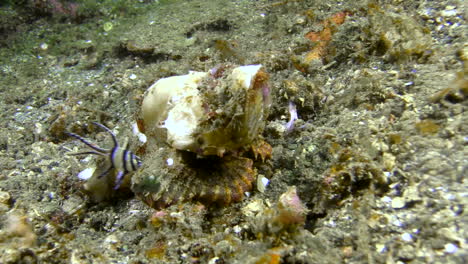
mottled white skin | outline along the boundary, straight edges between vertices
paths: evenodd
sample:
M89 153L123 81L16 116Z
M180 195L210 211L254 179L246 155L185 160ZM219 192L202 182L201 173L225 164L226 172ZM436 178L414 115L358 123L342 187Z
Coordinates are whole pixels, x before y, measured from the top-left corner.
M205 113L203 106L203 99L199 93L198 88L202 80L210 76L210 72L190 72L188 75L176 76L160 79L148 89L142 104L142 114L147 132L152 133L159 128L165 128L167 132L166 142L176 149L196 152L199 148L197 140L198 133L200 133L200 123ZM252 81L254 77L262 67L261 65L248 65L235 68L230 72L229 84L228 87L233 90L243 90L247 91L252 85ZM217 93L222 93L221 88ZM228 134L225 138L229 138Z
M202 72L190 72L188 75L176 76L160 79L148 89L142 104L142 113L146 130L151 132L160 127L165 127L167 130L167 141L177 149L185 149L194 143L191 136L203 112L203 111L197 88L199 83L208 73Z
M168 113L167 117L162 127L167 128L167 142L176 149L185 150L193 149L196 143L193 135L195 131L197 131L199 121L202 117L204 112L202 106L201 98L197 95L185 96L182 100L177 100L173 101L173 107Z
M255 76L262 66L263 65L247 65L245 66L241 66L234 69L233 70L231 74L233 80L235 80L237 85L233 85L233 88L242 88L248 90L251 86L252 78Z

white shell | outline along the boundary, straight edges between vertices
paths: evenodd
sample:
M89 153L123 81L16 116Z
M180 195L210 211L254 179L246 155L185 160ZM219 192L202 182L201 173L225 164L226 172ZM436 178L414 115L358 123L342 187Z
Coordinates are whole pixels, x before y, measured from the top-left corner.
M206 153L222 155L226 149L234 145L230 142L226 142L232 135L232 128L219 127L218 123L226 126L229 120L233 120L246 130L252 130L252 134L257 133L263 128L264 111L270 105L263 104L262 91L258 88L253 92L248 90L254 90L254 79L262 67L261 65L248 65L229 69L223 78L213 76L213 72L191 72L186 75L176 76L160 79L147 90L142 105L142 115L147 135L158 137L162 135L167 143L176 149L197 152L209 149ZM251 134L246 141L244 134L235 140L244 142L250 140ZM238 103L239 111L233 114L232 105ZM226 113L224 104L230 104L230 113ZM224 96L228 94L227 98L220 103L219 98ZM217 98L215 103L211 104L210 97ZM236 115L245 115L245 119L240 120ZM160 132L161 128L166 130L165 136ZM217 116L210 119L209 114ZM266 79L261 83L266 85ZM211 124L207 129L207 122Z
M264 175L260 174L257 177L257 190L262 193L264 193L266 188L270 181Z
M197 88L199 83L208 73L200 72L190 72L188 75L176 76L160 79L149 88L146 93L142 105L142 113L146 128L149 131L153 130L159 126L168 116L169 111L175 108L175 113L172 114L172 119L176 118L174 114L180 119L185 120L181 122L189 123L197 119L197 115L199 115L201 110L200 102L196 99L198 96L198 92ZM187 109L184 111L180 106L175 107L182 102ZM177 130L177 127L170 127L173 121L169 120L169 127L173 130ZM175 135L181 132L174 131ZM196 98L193 100L190 98Z

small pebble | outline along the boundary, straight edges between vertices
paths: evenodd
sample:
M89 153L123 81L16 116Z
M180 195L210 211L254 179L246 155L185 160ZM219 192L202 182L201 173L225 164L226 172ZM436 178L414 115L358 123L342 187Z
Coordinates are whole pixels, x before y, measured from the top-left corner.
M46 50L48 49L48 44L46 43L41 43L40 45L40 49L45 51Z
M213 264L218 263L219 259L219 257L214 257L208 261L208 264Z
M240 233L242 230L242 228L238 225L237 225L233 227L233 232L237 234L241 234Z
M412 235L408 233L405 233L401 235L401 237L404 241L409 242L413 241L412 240Z
M166 161L166 162L168 166L172 166L174 164L174 160L172 158L168 158Z
M392 200L391 204L392 208L396 209L400 209L405 207L405 202L403 198L401 197L396 197Z
M7 204L8 203L10 199L10 195L9 193L4 191L0 191L0 203L5 204Z
M111 234L104 239L103 244L106 248L111 249L115 249L115 245L119 243L120 241L118 237L114 234Z
M267 185L268 185L270 181L264 176L260 174L259 174L257 178L257 188L259 192L264 193L265 190Z
M398 220L394 220L396 221L393 221L393 225L400 227L404 226L403 225L401 221Z
M457 246L451 243L449 243L445 245L444 248L446 253L453 254L457 252L458 248Z
M104 31L108 32L112 30L113 26L114 25L110 22L105 22L107 23L104 23L103 27Z
M445 17L449 17L456 16L458 12L456 9L451 9L453 10L445 10L441 11L441 16Z
M386 250L386 248L384 244L377 244L376 247L376 251L379 253L384 253Z
M387 196L385 196L381 198L381 201L385 203L391 203L392 201L391 197Z

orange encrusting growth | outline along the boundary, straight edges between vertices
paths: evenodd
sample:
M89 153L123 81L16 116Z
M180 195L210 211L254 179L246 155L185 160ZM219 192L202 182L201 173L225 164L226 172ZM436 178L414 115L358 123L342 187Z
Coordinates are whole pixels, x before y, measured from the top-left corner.
M305 61L307 64L314 60L322 58L326 53L327 47L330 42L335 31L335 27L340 25L344 23L346 16L350 16L350 12L346 11L336 13L320 23L323 27L322 31L315 32L317 31L311 31L305 34L305 37L316 44L311 51L306 54Z
M252 143L251 149L254 155L255 160L256 159L259 157L260 157L263 163L265 160L266 159L270 159L272 156L272 148L270 144L263 140L256 140L253 145Z

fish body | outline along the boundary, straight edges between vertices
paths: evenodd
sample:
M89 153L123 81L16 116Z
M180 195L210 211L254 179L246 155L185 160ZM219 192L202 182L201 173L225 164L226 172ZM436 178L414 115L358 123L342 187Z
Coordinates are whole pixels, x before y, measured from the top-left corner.
M116 177L114 189L118 189L122 183L125 175L138 169L141 165L141 159L131 151L128 148L127 140L122 146L120 146L114 133L110 129L103 125L97 122L93 122L94 125L98 126L110 134L112 138L113 142L113 147L110 149L105 149L97 146L89 142L82 137L76 134L70 132L66 132L66 134L79 140L87 146L93 150L83 152L68 154L71 155L81 155L90 154L103 156L107 156L110 161L110 167L97 177L101 178L109 173L113 169L117 169L117 177Z

